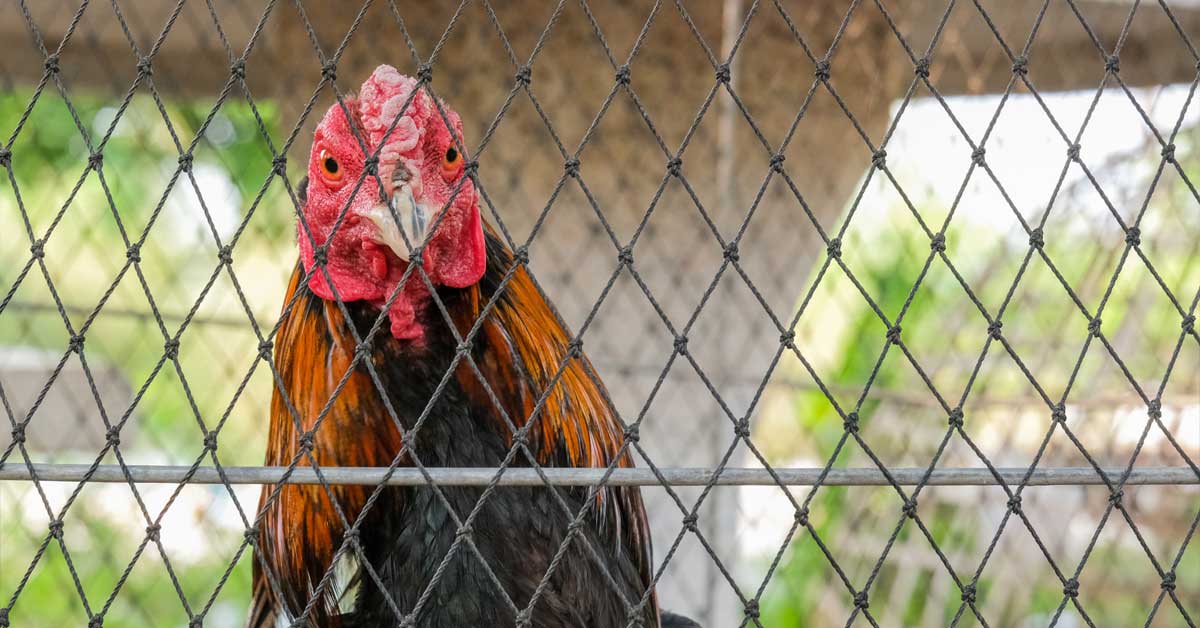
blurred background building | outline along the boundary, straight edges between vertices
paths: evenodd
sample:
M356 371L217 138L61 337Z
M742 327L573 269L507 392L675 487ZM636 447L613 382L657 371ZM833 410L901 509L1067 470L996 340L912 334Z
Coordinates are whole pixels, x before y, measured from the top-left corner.
M218 427L221 465L260 464L272 381L257 346L276 321L295 256L295 209L288 191L302 176L313 126L338 93L352 92L377 64L389 63L414 76L431 55L432 90L462 113L491 220L528 245L535 275L583 341L628 423L642 417L643 467L948 467L1195 466L1200 452L1200 338L1181 329L1200 292L1196 77L1200 12L1194 3L1067 0L859 2L386 2L150 2L7 1L0 5L0 123L5 173L0 192L0 378L7 417L30 420L25 446L35 462L115 463L101 419L128 417L119 452L128 463L192 464L205 455L200 425ZM1194 625L1200 613L1200 550L1190 548L1200 512L1200 491L1194 486L1127 486L1118 512L1106 487L1028 487L1019 519L1001 487L926 487L916 509L925 530L903 517L904 502L891 487L740 487L648 489L664 605L715 626L822 626L846 624L869 577L871 617L881 626L986 625ZM0 483L0 598L14 626L84 625L101 607L110 626L182 626L203 609L206 626L239 626L249 597L249 555L239 551L258 487ZM70 562L45 530L68 503L62 526ZM166 508L159 543L146 543L145 525ZM1074 439L1052 425L1052 405L1062 402ZM1078 570L1078 599L1064 606L1063 582ZM164 342L183 326L177 358L164 360ZM1004 344L990 340L988 318L1002 313ZM964 611L962 585L978 578L976 603ZM5 433L3 465L25 464ZM1163 572L1174 569L1176 598L1162 597ZM796 504L808 500L809 528L796 527ZM959 407L970 442L946 423ZM82 353L68 352L74 332L88 327ZM859 438L848 438L843 416L859 416ZM635 234L632 271L617 261ZM903 346L889 345L888 328L899 319ZM945 259L931 252L931 236L943 232ZM220 246L236 241L229 267L219 261ZM147 232L135 265L125 249ZM699 535L680 523L695 506ZM1044 256L1029 246L1034 228L1042 234ZM563 173L572 156L580 161L577 179ZM1146 418L1151 399L1162 407L1159 421ZM1097 312L1104 339L1088 338ZM88 157L102 144L102 169ZM796 352L780 344L792 329ZM43 260L29 249L44 238ZM749 438L734 432L747 417Z

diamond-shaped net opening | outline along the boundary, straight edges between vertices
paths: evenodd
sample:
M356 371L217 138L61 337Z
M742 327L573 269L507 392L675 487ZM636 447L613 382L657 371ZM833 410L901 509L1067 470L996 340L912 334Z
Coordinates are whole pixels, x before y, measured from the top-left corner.
M708 626L1194 626L1200 613L1200 466L1200 271L1197 172L1200 9L1183 0L837 1L360 3L13 1L0 7L6 53L0 68L0 406L0 626L243 626L257 588L274 625L321 625L337 615L354 625L423 626L433 618L484 617L501 626L645 625L657 605ZM303 187L314 130L329 107L351 109L360 84L383 62L418 80L416 90L389 121L388 138L418 94L436 99L433 125L460 113L464 132L450 141L471 160L450 196L472 185L481 215L514 258L494 272L499 284L464 324L462 303L421 265L407 264L402 283L429 287L428 324L449 330L439 360L409 356L438 384L416 401L377 349L392 341L387 312L401 288L370 304L343 299L320 254L300 274L334 283L333 299L286 297L300 244L313 237ZM550 359L495 375L498 353L489 326L512 298L548 299L563 324ZM587 414L579 391L606 388L611 450L599 458L547 456L539 436ZM308 359L329 379L316 394L293 375L306 347L280 332L312 306L347 324L344 351ZM322 559L281 569L269 552L323 540ZM452 464L458 451L480 441L496 448L486 464ZM359 407L372 410L371 429L349 436L338 418ZM354 136L360 159L386 167L378 147ZM286 537L279 514L306 522L308 537ZM382 442L365 465L345 443ZM387 195L379 178L360 175L354 189ZM638 538L639 489L652 539ZM585 443L601 442L597 425L576 423ZM652 541L653 557L629 564ZM635 524L613 537L611 521Z

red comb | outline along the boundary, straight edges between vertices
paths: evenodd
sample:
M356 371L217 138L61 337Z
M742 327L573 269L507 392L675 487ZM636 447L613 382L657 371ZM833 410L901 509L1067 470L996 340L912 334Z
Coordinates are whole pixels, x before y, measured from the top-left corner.
M416 80L401 74L393 67L381 64L364 83L360 89L358 103L361 122L367 134L369 146L382 146L379 155L379 178L385 181L390 178L392 169L402 155L412 157L410 153L420 145L425 120L431 109L428 95L421 91L409 99L418 84Z

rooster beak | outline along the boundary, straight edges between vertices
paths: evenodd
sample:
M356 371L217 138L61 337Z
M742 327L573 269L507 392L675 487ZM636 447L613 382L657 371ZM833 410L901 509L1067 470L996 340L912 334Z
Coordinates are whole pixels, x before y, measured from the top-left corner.
M388 204L378 204L363 214L378 227L378 239L403 260L409 260L412 250L425 243L427 235L429 212L425 206L416 203L411 185L407 180L399 183L388 200Z

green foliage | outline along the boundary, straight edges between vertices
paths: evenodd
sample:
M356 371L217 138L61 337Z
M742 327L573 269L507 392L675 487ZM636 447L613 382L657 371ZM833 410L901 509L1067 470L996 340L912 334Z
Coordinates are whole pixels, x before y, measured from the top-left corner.
M220 438L222 464L260 463L265 420L260 415L272 385L261 367L241 392L238 383L255 360L258 343L232 281L218 267L215 242L186 172L172 183L182 152L191 149L196 182L226 244L240 230L234 265L255 318L270 322L278 313L284 278L273 274L294 260L294 212L277 178L263 191L273 164L258 122L275 135L278 113L271 103L257 103L257 113L237 98L226 102L209 122L210 102L167 102L169 128L151 97L135 95L113 128L118 102L87 93L72 94L70 109L50 86L41 94L27 119L23 117L34 92L21 89L0 94L0 134L18 133L12 147L12 177L0 183L0 260L0 284L10 287L28 259L31 239L47 237L45 259L55 295L35 265L4 312L0 346L32 346L57 359L67 348L68 332L53 305L56 296L64 303L73 326L78 330L103 298L107 300L87 332L87 357L93 368L116 368L135 391L146 386L121 436L126 462L192 464L203 451L198 417L211 429L225 419ZM225 488L215 487L211 498L176 503L170 512L197 507L197 518L225 507L223 515L202 520L206 537L192 540L213 550L202 555L169 556L180 590L167 572L155 544L147 544L129 575L122 572L145 538L136 505L128 491L117 506L86 489L67 513L66 542L76 568L73 573L54 541L37 563L12 610L13 625L64 626L88 623L75 583L83 587L93 614L100 611L119 580L126 578L105 617L105 626L179 626L188 623L179 590L195 613L207 605L243 538ZM45 510L29 485L0 485L0 598L9 599L45 536ZM207 615L206 626L240 626L249 596L249 552L242 557ZM179 361L188 389L171 362L163 362L164 338L174 335L206 284L211 283L181 340ZM96 451L34 452L37 461L92 462ZM125 242L137 242L153 218L136 270L126 270ZM101 173L88 172L89 150L76 120L96 148L106 135ZM98 420L93 400L79 399L85 420ZM156 324L142 282L149 288L165 329ZM251 517L257 498L239 494L243 507ZM114 507L129 509L119 522L103 514ZM151 518L158 516L162 497L147 500ZM119 420L126 407L109 407L110 420ZM46 429L36 413L29 430ZM116 290L107 295L108 286L120 276ZM56 513L63 501L51 498Z
M936 362L928 353L939 346L933 358L958 354L961 368L930 374L952 407L983 344L986 321L968 300L957 278L936 258L911 302L909 292L929 249L929 239L901 203L856 219L843 246L846 262L881 311L893 322L903 309L903 336L923 365ZM958 217L947 232L948 254L992 314L1007 301L1004 335L1026 358L1049 396L1057 400L1084 339L1087 321L1045 263L1035 255L1014 295L1007 294L1029 248L1014 219L1012 230ZM1112 333L1133 321L1125 333L1139 334L1135 349L1121 355L1137 378L1154 383L1162 377L1164 355L1170 355L1179 338L1179 318L1157 283L1134 253L1123 268L1121 277L1107 294L1125 237L1103 204L1078 207L1063 191L1054 217L1046 226L1046 249L1064 278L1091 312L1106 295L1103 329ZM824 551L805 529L799 529L789 545L761 600L762 625L780 628L842 624L854 606L852 598ZM873 547L869 538L885 538L900 517L900 498L891 489L820 487L810 506L810 523L857 591L872 570L884 544ZM1193 233L1197 225L1193 192L1168 168L1150 201L1141 228L1143 249L1164 281L1180 299L1191 299L1200 279L1200 261L1185 237L1176 232ZM815 367L846 413L874 373L886 325L855 289L835 287L847 283L839 269L832 268L823 281L851 296L838 306L841 324L833 338L818 338L817 342L829 342L838 348L827 353L835 357ZM872 605L880 625L927 626L932 617L948 626L961 605L959 592L940 563L913 565L892 553L871 586L870 600L888 600L886 610ZM1158 592L1146 556L1136 546L1100 541L1084 573L1117 574L1099 583L1086 583L1085 607L1101 624L1128 617L1129 625L1143 623ZM872 428L878 419L936 423L945 428L942 409L882 416L879 390L930 396L913 367L895 346L881 364L871 384L871 391L859 409L861 434L887 465L928 466L935 444L923 443L917 452ZM1017 579L1024 588L1013 591L1011 575L993 563L1005 561L996 556L977 584L977 600L1001 589L999 577L1009 575L1004 596L1016 595L1021 604L994 602L982 614L995 626L1024 626L1032 618L1052 616L1063 599L1062 588L1016 519L1007 525L1027 541L1043 573ZM980 531L981 518L958 503L936 499L936 488L922 494L920 515L937 545L949 555L960 579L969 583L995 524ZM829 460L846 434L839 414L820 390L802 389L791 393L792 415L805 439L790 454L823 463ZM1011 365L1004 348L992 346L992 362L986 362L971 394L1004 398L1034 397L1026 377ZM1128 390L1124 375L1110 364L1101 347L1077 374L1079 382L1115 382L1102 390ZM1196 129L1185 130L1175 142L1189 178L1200 177L1200 162L1186 149L1195 143ZM852 439L847 439L831 466L875 466ZM1115 200L1127 221L1141 207L1146 187L1137 188L1130 201ZM855 536L854 523L869 515L874 536ZM923 536L911 520L904 520L897 546L913 535ZM1158 165L1158 150L1148 150L1139 159ZM930 592L940 580L950 592L934 598ZM1127 574L1118 565L1138 565L1146 573ZM989 256L1004 261L997 268L984 265ZM1058 358L1044 347L1068 347ZM965 331L956 329L954 316L966 319ZM1165 544L1177 551L1181 532ZM968 610L959 625L976 625ZM1063 569L1073 569L1078 559L1059 563ZM946 216L948 208L919 212ZM1195 500L1182 516L1195 517ZM1105 181L1134 176L1121 172ZM882 215L893 222L870 223ZM793 491L799 500L808 490Z

